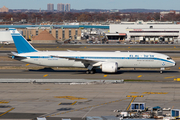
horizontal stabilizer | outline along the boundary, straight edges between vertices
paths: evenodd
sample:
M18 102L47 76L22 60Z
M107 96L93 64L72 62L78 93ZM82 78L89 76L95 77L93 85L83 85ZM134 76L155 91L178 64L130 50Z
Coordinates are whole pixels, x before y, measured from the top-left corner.
M10 52L12 53L7 55L10 57L10 58L18 60L27 59L27 57L17 55L19 54L15 52Z

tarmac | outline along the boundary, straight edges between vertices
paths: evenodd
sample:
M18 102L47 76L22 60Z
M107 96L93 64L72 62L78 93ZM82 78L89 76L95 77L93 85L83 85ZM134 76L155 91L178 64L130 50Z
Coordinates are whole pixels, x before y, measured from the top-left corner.
M126 111L130 103L135 96L134 102L146 103L146 107L150 107L159 106L163 108L169 108L180 109L179 99L180 101L180 93L179 88L180 82L126 82L121 84L108 84L104 83L94 84L76 84L72 85L68 84L36 83L0 83L0 97L1 95L0 104L0 119L33 119L37 117L46 117L50 120L54 118L77 118L82 119L88 116L114 116L118 114L117 112L114 112L114 110Z
M97 70L95 74L86 74L86 70L84 69L65 68L55 69L57 68L51 69L44 69L43 67L35 68L38 66L32 65L28 65L24 63L17 61L12 61L0 62L1 67L6 67L2 69L0 69L0 82L4 79L30 79L34 80L41 79L47 80L45 79L54 79L58 80L69 79L77 79L96 80L123 80L121 79L128 80L141 80L160 81L165 81L172 82L175 80L180 78L180 61L176 60L177 65L174 67L166 69L168 70L163 71L163 74L160 74L160 70L158 69L135 69L137 70L131 69L120 69L117 73L113 74L104 73L103 74L101 70Z
M0 66L9 68L7 69L0 69L0 119L4 119L8 120L15 119L27 120L34 119L37 117L47 117L48 120L58 120L62 118L71 118L72 120L83 119L87 116L115 116L119 113L113 111L119 110L122 111L126 111L131 102L139 102L146 103L146 107L150 107L159 106L163 108L167 108L180 109L179 100L180 102L180 73L180 60L175 60L177 64L176 66L166 70L161 75L158 69L121 69L115 74L110 74L102 73L99 69L96 74L86 74L84 69L73 69L69 68L55 69L47 69L39 68L38 70L36 65L30 65L17 61L0 60ZM167 53L175 57L179 57L179 53ZM8 52L6 53L1 53L0 56L5 56ZM124 82L120 81L124 79Z

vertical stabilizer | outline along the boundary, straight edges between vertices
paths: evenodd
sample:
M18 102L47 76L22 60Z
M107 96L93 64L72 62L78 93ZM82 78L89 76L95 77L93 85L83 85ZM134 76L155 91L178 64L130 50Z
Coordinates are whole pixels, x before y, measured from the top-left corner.
M10 32L12 37L17 50L19 54L22 53L37 52L37 50L28 42L27 41L17 30L13 28L9 28Z

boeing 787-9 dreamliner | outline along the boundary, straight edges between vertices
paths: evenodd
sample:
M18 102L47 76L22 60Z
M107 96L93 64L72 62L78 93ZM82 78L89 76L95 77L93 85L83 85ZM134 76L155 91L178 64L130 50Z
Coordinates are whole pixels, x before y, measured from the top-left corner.
M9 28L10 32L14 41L17 51L17 53L13 52L12 53L12 58L23 62L39 65L49 67L74 67L85 68L89 69L85 72L88 74L92 74L95 73L95 69L100 69L103 71L101 72L110 73L115 73L121 68L160 68L160 71L164 70L164 68L168 67L172 67L176 65L175 61L174 61L168 56L163 54L150 52L122 52L118 51L112 52L82 51L39 51L34 48L16 29L12 28Z

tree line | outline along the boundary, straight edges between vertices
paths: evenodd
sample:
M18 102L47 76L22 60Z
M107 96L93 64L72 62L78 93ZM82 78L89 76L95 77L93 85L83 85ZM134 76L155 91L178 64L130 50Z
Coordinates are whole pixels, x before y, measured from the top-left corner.
M157 21L180 21L180 14L178 14L170 13L162 16L160 13L122 13L118 12L114 13L88 13L90 12L74 13L70 12L64 13L66 12L58 13L45 12L43 13L0 13L0 19L7 22L17 22L22 20L23 19L27 19L25 20L29 23L35 24L36 23L48 22L46 21L53 22L73 21L82 22L104 22L120 20L121 21L134 22L138 20L148 21L152 20Z

